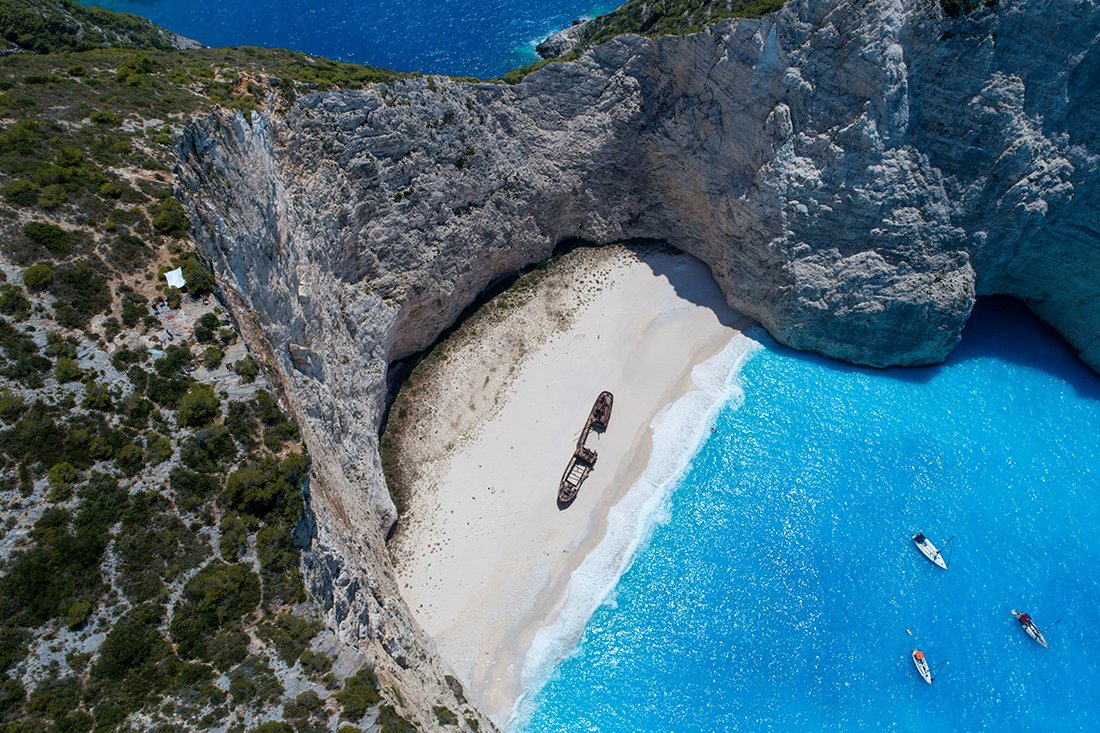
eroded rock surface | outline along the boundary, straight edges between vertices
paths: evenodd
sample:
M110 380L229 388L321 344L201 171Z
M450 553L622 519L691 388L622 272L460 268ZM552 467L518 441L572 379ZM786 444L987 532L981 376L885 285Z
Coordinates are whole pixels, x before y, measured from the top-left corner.
M388 363L426 347L493 278L545 258L564 237L607 242L636 237L662 239L708 263L732 306L753 316L783 343L874 366L937 363L956 345L977 294L1005 293L1018 297L1061 332L1093 367L1100 367L1100 247L1097 243L1100 15L1091 1L1007 2L960 19L943 19L934 3L806 1L764 19L723 22L690 37L618 38L567 64L551 64L515 86L420 78L365 90L305 97L288 116L216 117L188 129L181 148L183 195L236 310L277 363L315 465L313 505L317 529L309 577L339 633L377 650L413 708L448 689L430 641L418 633L395 588L383 540L396 517L380 471L376 440Z
M550 35L536 46L536 54L545 59L549 59L563 56L572 51L583 41L583 31L588 20L582 19L575 19L571 25Z

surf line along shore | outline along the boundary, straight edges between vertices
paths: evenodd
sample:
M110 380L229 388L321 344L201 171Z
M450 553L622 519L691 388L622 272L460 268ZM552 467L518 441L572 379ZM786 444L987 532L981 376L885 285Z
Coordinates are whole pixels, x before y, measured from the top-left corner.
M407 496L402 519L391 547L400 587L421 626L436 639L441 654L454 668L469 697L500 722L506 721L523 692L521 674L534 634L557 619L573 572L606 536L608 513L638 481L649 460L652 446L651 423L664 408L695 389L691 369L722 351L751 322L728 307L705 265L692 257L663 249L615 246L572 251L541 273L487 304L428 357L393 406L401 420L387 428ZM555 506L559 482L595 398L604 389L615 394L614 417L607 432L591 434L588 446L599 451L599 462L565 512Z

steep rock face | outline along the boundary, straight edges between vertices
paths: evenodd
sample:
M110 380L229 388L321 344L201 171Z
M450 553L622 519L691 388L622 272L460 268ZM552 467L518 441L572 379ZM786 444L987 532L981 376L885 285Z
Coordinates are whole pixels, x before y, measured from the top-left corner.
M181 145L182 193L234 306L254 341L270 351L315 462L316 543L308 561L310 582L344 636L376 649L412 707L448 690L442 670L399 599L383 542L396 515L380 472L376 441L388 363L425 347L497 276L543 259L567 236L602 242L634 237L664 239L707 262L732 305L756 318L781 342L868 365L919 364L940 361L956 343L977 294L1007 293L1022 299L1070 340L1093 367L1100 366L1100 247L1097 243L1100 16L1091 2L1020 2L953 21L941 17L936 4L805 0L762 20L724 22L689 37L617 38L570 64L551 64L515 86L457 83L438 77L408 80L366 91L311 95L284 118L216 116L188 129Z

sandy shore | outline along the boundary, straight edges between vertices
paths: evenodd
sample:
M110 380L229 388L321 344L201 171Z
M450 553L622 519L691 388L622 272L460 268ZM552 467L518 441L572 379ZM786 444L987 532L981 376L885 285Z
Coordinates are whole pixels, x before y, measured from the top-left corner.
M651 423L662 409L693 389L691 369L720 351L748 322L728 308L705 266L693 258L667 252L617 247L573 252L524 293L461 329L417 375L415 399L403 402L417 413L403 418L399 453L412 489L407 509L391 547L405 599L466 686L468 694L499 722L507 720L522 689L520 676L531 641L560 611L571 574L606 534L608 513L639 480L651 453ZM570 508L560 512L555 503L557 485L594 398L604 388L615 393L615 406L608 431L590 436L588 446L598 451L598 463Z

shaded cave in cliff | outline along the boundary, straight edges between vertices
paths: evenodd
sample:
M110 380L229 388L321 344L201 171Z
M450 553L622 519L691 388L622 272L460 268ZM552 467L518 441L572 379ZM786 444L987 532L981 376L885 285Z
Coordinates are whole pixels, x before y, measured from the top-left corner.
M498 296L508 291L525 275L545 267L555 260L576 250L586 248L598 248L607 245L576 237L567 237L557 244L548 258L530 264L497 277L478 293L470 304L463 309L452 323L448 326L426 347L412 354L392 361L387 365L386 382L387 391L383 413L379 424L378 433L380 438L385 434L394 402L402 387L408 384L409 378L418 365L481 309ZM664 240L630 239L612 243L635 247L665 248L678 253L682 252Z

